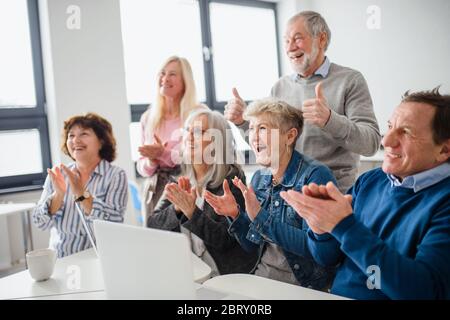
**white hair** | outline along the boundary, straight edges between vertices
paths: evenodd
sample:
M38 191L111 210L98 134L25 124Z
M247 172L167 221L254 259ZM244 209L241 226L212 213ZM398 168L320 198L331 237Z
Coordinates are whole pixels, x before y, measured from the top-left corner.
M192 112L188 117L184 124L185 128L192 124L196 118L202 115L206 116L208 120L208 130L212 129L218 134L213 136L212 142L214 145L212 149L214 150L213 155L214 158L204 179L200 185L196 179L192 163L183 156L182 170L185 175L188 176L192 184L203 188L204 187L208 186L212 188L216 188L220 186L231 170L235 167L239 167L239 156L236 152L234 139L228 122L221 113L204 108L202 108Z
M288 25L296 21L301 18L304 20L306 29L313 38L317 38L321 33L326 33L327 41L325 47L325 51L327 50L331 40L331 32L324 18L318 13L314 11L302 11L291 17L288 22Z

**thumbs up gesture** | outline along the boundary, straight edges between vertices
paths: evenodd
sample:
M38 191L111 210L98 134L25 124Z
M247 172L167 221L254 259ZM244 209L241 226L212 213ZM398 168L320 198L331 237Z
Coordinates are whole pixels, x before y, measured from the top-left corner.
M303 116L306 123L312 124L322 128L327 124L331 115L331 111L328 105L328 103L323 93L322 82L321 82L316 85L315 90L316 95L315 99L309 99L304 101L302 106Z
M225 107L224 115L226 119L232 122L236 125L240 125L244 122L243 115L244 110L246 106L245 102L240 96L236 88L233 88L232 91L233 95L233 99L229 100Z

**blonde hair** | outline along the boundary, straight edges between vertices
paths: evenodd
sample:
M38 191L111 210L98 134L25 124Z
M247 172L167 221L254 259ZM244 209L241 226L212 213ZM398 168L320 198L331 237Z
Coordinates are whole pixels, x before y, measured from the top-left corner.
M180 67L184 85L184 92L180 102L180 115L181 121L183 124L191 112L191 111L202 105L197 100L196 89L191 66L187 59L179 56L170 56L162 65L161 70L165 68L170 62L178 62ZM149 107L147 119L146 120L147 124L146 135L149 135L149 139L151 142L154 130L158 128L161 123L163 116L163 112L165 104L165 98L160 94L159 73L158 71L156 90L157 94L154 103Z
M284 133L295 127L298 132L297 139L301 135L303 127L303 115L302 111L283 101L272 98L266 98L264 99L256 100L247 107L244 113L244 119L248 121L252 118L263 116L265 116L270 125Z

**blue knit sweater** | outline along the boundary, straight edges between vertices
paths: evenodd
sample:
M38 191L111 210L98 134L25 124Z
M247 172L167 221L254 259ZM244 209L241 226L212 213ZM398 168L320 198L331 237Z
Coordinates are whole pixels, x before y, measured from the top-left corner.
M392 186L386 174L379 168L363 174L349 191L353 197L353 214L341 221L332 231L334 239L315 237L316 251L315 258L319 263L330 265L341 262L332 288L332 293L358 299L450 299L450 177L415 193L412 189ZM315 236L310 232L310 238Z

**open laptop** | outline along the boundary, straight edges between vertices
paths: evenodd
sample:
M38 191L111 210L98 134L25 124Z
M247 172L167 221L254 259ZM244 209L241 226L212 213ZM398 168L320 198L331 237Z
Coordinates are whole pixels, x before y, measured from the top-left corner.
M189 241L185 234L139 227L97 220L94 223L94 231L97 243L97 249L104 280L106 295L108 299L201 299L203 294L201 289L195 290L199 285L194 283L193 267ZM219 299L227 295L217 292L213 298ZM212 291L206 294L211 298Z

